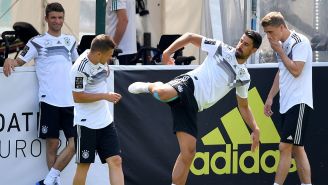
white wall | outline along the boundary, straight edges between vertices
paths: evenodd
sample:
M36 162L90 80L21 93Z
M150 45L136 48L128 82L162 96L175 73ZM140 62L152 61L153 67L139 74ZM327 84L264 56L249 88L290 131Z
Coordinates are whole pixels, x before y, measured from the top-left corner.
M137 19L138 23L140 32L151 32L151 43L153 47L156 47L159 41L162 34L182 34L188 32L200 33L200 28L202 5L202 1L196 0L181 0L177 1L167 0L145 0L147 8L151 14L141 17L139 15ZM186 46L182 53L186 56L190 56L192 55L198 58L199 53L198 49L192 46ZM198 59L192 63L194 64L198 64ZM140 42L143 43L142 37Z
M201 28L200 29L201 21L202 1L198 0L183 0L175 1L163 0L163 23L162 21L163 27L163 34L182 34L186 32L192 32L200 34ZM199 56L199 49L192 46L187 46L182 53L186 56L190 56L192 55L196 57L196 61L193 61L193 64L199 64L198 58Z
M19 3L14 4L16 0L0 0L1 1L10 1L10 5L14 5L8 14L11 15L11 26L16 22L21 21L27 22L31 24L41 33L46 32L47 28L46 22L44 20L44 8L47 2L58 2L62 4L65 10L65 24L63 27L63 33L71 34L78 38L79 32L79 13L80 8L78 0L21 0L17 2Z

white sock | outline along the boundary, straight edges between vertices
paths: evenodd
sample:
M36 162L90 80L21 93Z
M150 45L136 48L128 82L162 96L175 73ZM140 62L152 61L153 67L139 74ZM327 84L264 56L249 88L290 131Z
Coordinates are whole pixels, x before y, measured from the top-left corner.
M280 185L278 183L274 183L273 185Z
M311 184L306 184L302 183L301 185L313 185Z
M142 87L143 91L147 93L149 93L149 88L148 90L150 83L149 82L145 82Z
M52 182L54 181L56 177L60 176L60 171L54 168L51 168L44 181L45 183Z
M60 171L54 168L51 168L50 172L49 173L50 175L56 177L60 175Z

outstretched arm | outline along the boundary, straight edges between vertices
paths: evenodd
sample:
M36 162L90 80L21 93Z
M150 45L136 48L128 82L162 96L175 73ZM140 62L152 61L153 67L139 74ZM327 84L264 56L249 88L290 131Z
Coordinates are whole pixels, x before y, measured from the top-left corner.
M251 150L254 151L259 145L260 130L254 118L250 108L248 104L248 102L247 98L242 98L237 95L237 99L238 105L239 110L243 118L247 125L251 128L252 132L251 136L252 142Z
M174 62L172 58L169 57L176 51L190 43L196 46L196 47L200 47L201 46L202 36L194 33L185 33L171 44L163 53L162 58L163 63L166 64L174 64Z

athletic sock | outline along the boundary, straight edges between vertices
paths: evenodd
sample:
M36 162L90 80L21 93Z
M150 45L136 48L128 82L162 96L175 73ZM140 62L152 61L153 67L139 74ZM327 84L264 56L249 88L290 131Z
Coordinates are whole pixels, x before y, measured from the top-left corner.
M48 173L51 175L56 177L60 175L60 171L54 168L51 168L50 172Z
M278 183L274 183L273 185L280 185Z
M47 175L44 181L44 184L53 184L55 182L56 178L56 177L60 176L60 171L54 168L51 168L51 169Z

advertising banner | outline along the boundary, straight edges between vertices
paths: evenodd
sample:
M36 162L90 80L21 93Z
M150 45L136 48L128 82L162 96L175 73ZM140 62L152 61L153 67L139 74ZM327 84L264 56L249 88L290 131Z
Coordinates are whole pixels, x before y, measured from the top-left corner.
M233 185L237 184L246 185L272 184L279 157L278 145L280 140L279 131L281 127L278 114L279 104L276 96L273 106L274 115L270 118L263 116L263 107L266 96L270 89L277 68L261 65L260 68L249 68L252 78L251 86L249 90L249 102L261 131L260 146L259 150L254 153L250 153L250 131L245 124L238 110L234 90L212 107L198 114L198 126L199 130L196 156L191 167L187 185ZM169 106L158 101L148 94L133 95L127 92L128 85L136 81L160 81L167 82L173 78L192 69L192 66L186 68L161 66L152 67L144 66L131 67L113 66L109 80L109 90L122 94L122 100L111 109L114 113L114 121L117 127L122 149L123 167L126 185L164 185L171 184L171 172L179 151L176 137L172 132L172 119ZM38 86L34 67L20 67L9 77L5 77L0 69L0 184L21 185L34 184L48 173L45 156L45 141L37 138L37 125L39 114L37 93ZM314 109L308 129L305 146L311 166L313 185L328 185L325 176L328 170L328 148L326 138L328 131L328 124L324 116L328 102L327 72L328 66L322 65L313 68ZM103 164L96 157L96 163L91 166L86 183L92 185L102 185L109 184L107 165ZM61 174L62 184L72 184L72 182L76 167L74 158ZM300 184L297 175L295 163L293 162L285 184L292 185ZM62 143L60 150L65 146L65 140L62 133L61 138Z
M0 141L0 185L10 184L17 185L33 184L45 177L48 172L46 161L45 141L37 137L37 125L39 117L38 90L37 80L34 67L26 67L22 68L16 68L16 71L10 77L5 77L2 72L2 68L0 68ZM65 177L70 176L70 182L72 182L72 166L68 166L62 178L63 178L66 183ZM65 145L65 140L62 133L61 138L62 147Z
M44 178L48 172L46 161L46 150L45 140L37 138L37 128L39 116L38 91L38 85L34 67L17 67L10 77L5 77L0 67L0 185L33 185L38 181ZM103 165L97 157L96 162L91 165L86 184L108 185L109 181L107 165ZM76 168L75 155L69 164L61 174L61 180L63 185L67 185L72 184ZM61 145L58 151L60 152L66 144L66 140L62 131L60 137ZM108 78L113 82L113 74Z
M235 90L233 90L214 106L200 113L198 117L198 127L199 131L196 156L190 170L187 185L233 185L237 184L246 185L250 184L254 185L273 184L274 176L279 160L279 152L278 147L280 140L279 131L281 126L278 114L279 106L279 97L277 96L273 105L274 115L270 118L263 115L263 107L277 69L273 68L249 68L252 79L251 86L249 90L249 103L255 118L261 130L260 149L254 153L250 152L251 141L250 136L250 130L244 122L237 108ZM124 95L121 102L115 106L114 116L122 146L124 172L127 185L163 185L171 183L171 173L174 163L179 151L176 137L172 132L172 119L169 106L158 101L149 94L141 94L137 95L129 94L127 90L128 85L136 81L153 82L158 81L167 82L178 75L186 72L189 70L132 70L130 71L115 71L115 91ZM320 185L327 185L328 181L323 177L328 170L328 147L325 142L328 131L328 125L325 117L325 106L328 102L327 94L328 89L324 84L328 84L328 79L325 72L328 67L313 67L314 103L315 109L312 115L312 120L307 133L308 138L305 147L311 164L313 184ZM295 160L293 161L285 184L300 184L296 170Z

